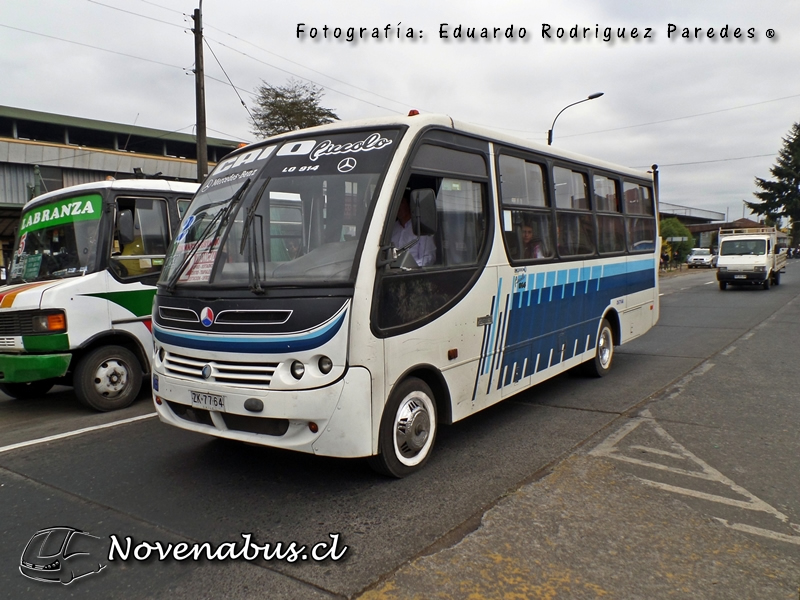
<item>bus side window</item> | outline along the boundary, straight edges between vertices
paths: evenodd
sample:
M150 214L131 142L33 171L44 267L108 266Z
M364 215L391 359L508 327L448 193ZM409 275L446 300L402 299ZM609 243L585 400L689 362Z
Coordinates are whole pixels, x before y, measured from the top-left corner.
M169 239L169 233L166 202L162 199L140 198L118 198L111 260L109 266L119 277L126 278L157 274L162 270Z
M432 316L465 291L475 271L480 268L479 262L486 246L488 235L488 210L485 184L465 179L444 177L412 176L407 186L412 189L430 188L436 191L436 206L438 226L432 242L435 246L435 259L419 268L405 269L392 269L381 273L380 298L377 320L378 326L383 329L397 327L423 321ZM390 232L396 227L393 221Z

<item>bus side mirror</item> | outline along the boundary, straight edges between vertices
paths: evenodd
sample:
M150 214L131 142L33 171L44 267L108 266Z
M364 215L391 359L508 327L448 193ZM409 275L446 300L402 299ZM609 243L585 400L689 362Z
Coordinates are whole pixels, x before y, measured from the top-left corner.
M119 240L123 245L130 244L134 239L135 234L134 229L134 221L132 211L129 209L124 209L119 212L117 219L117 229L119 233Z
M418 236L435 234L437 230L437 217L435 201L436 197L434 190L430 188L411 190L410 199L410 208L412 216L412 226L414 234Z

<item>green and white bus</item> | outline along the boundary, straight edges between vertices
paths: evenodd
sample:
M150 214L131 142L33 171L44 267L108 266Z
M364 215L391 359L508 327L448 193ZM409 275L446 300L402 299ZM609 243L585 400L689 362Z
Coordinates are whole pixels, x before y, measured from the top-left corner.
M173 232L180 222L180 211L187 208L199 184L155 180L117 180L77 185L42 195L28 202L23 209L8 278L8 285L0 288L0 391L19 399L41 396L56 384L72 385L80 402L102 412L130 406L139 393L143 378L149 376L152 345L150 316L155 288Z
M335 124L286 134L240 149L218 164L195 196L170 250L154 304L153 396L161 420L177 427L224 438L334 457L368 457L377 471L400 478L420 468L430 456L439 425L453 423L575 366L602 377L611 367L615 347L647 332L658 321L658 233L654 183L646 173L561 151L437 116L412 116ZM393 243L396 219L405 198L410 202L411 242Z

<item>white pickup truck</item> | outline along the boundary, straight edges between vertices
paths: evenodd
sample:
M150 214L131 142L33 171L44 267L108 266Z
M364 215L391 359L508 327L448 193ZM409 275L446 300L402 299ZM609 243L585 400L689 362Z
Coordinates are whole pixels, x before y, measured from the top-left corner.
M728 285L761 285L765 290L780 283L780 276L786 265L786 249L787 235L771 227L732 229L719 229L719 255L717 261L717 279L721 290L725 290Z

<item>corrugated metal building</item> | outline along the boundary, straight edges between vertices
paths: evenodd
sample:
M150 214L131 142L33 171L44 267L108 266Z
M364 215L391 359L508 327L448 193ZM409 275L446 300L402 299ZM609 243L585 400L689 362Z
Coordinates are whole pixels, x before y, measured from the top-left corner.
M72 185L114 177L118 179L158 175L167 180L196 181L196 141L193 135L9 107L0 106L0 242L3 248L4 265L7 261L21 207L33 196ZM210 167L240 144L236 141L208 138L208 158Z

